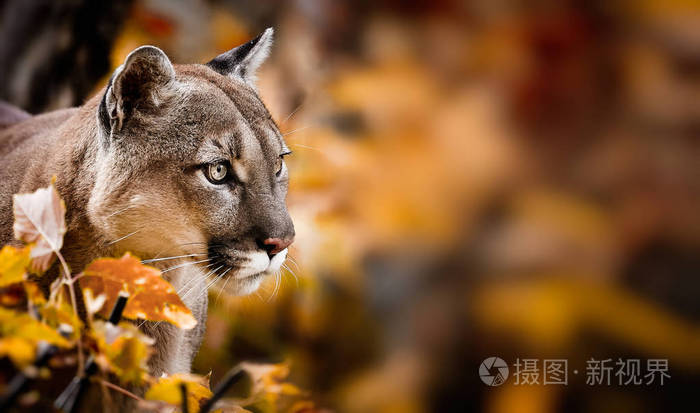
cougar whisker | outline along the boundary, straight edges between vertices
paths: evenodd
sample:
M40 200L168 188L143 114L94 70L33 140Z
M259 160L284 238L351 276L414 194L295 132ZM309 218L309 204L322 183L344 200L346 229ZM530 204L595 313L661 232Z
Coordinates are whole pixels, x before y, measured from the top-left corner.
M282 264L281 267L287 270L287 272L293 276L295 279L297 288L299 285L299 279L295 273L289 267L284 264Z
M220 266L204 275L203 277L199 277L200 280L205 280L212 274L216 274L216 270L217 271L225 265L220 265ZM196 285L191 288L184 294L181 297L182 301L183 300L191 293L196 290ZM204 291L207 291L208 289L213 283L208 283L204 289ZM215 277L214 282L217 281Z
M182 286L180 286L177 292L178 295L184 291L188 286L192 284L192 282L201 279L205 278L209 275L207 273L203 276L200 274L187 280ZM216 265L216 263L212 263L208 265L203 267L205 269L210 267Z
M215 301L218 305L218 301L221 294L225 289L229 281L232 277L230 277L226 279L217 296ZM232 268L233 267L229 267L221 276L220 278L222 279L228 271L229 272Z
M141 229L136 230L126 235L115 240L111 241L106 244L106 246L109 246L121 241L127 238L132 236L137 233L141 231Z
M301 269L296 260L293 256L289 255L287 255L286 259L288 260L296 267L297 271L301 271Z
M166 269L161 271L161 273L166 273L179 268L200 263L211 261L211 259L207 259L203 260L188 262L170 267Z
M208 254L202 253L195 253L191 254L175 256L160 258L158 258L143 260L140 262L143 264L156 262L170 260L181 258L193 257L198 256L205 256Z
M280 282L280 273L279 271L275 271L274 276L275 274L275 284L272 293L268 299L267 302L269 302L274 298L278 291L281 283Z
M325 155L327 154L322 150L318 148L307 145L295 143L289 143L289 146L294 146L317 151L322 154Z
M281 122L281 125L283 125L292 118L294 114L296 114L299 109L306 103L304 102L302 102Z
M129 209L133 208L137 205L133 205L133 204L118 210L106 216L108 217L105 218L110 218L114 216L118 215L124 212Z
M195 281L200 281L205 280L212 274L217 270L215 268L214 270L210 270L206 273L202 275L203 274L198 274L188 280L178 289L177 293L183 298L193 290L196 286L196 284L187 290L187 292L183 295L181 295L185 290L188 287ZM212 263L204 268L208 268L211 266L216 265L216 263Z
M286 132L281 135L286 136L306 129L313 127L313 125L309 125L295 129L291 131Z

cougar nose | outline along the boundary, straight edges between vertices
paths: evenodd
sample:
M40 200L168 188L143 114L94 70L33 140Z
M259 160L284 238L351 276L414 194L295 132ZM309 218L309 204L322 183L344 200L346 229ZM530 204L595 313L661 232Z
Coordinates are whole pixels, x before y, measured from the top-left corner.
M282 251L290 245L291 245L294 239L293 237L282 240L284 239L276 238L269 238L263 241L263 247L267 252L270 258Z

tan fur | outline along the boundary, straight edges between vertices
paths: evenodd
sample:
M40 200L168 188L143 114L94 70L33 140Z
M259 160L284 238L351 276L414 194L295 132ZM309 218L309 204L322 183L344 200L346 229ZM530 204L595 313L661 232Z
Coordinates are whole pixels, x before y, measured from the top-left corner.
M154 48L138 48L115 73L112 83L81 107L36 116L0 130L0 244L12 243L12 194L30 192L47 185L55 174L57 188L66 203L68 228L62 253L75 273L99 256L118 256L128 251L144 259L201 253L197 256L154 262L177 289L200 323L193 330L183 331L165 323L146 323L142 329L156 339L155 352L150 364L152 374L187 372L200 344L206 319L207 297L205 274L214 269L211 263L221 267L212 275L219 276L226 270L227 285L232 293L246 293L257 287L262 276L280 266L286 252L268 261L262 241L269 238L292 239L294 231L285 206L288 175L275 176L280 155L288 151L281 135L250 81L203 65L172 65L162 52ZM230 161L231 169L244 170L244 179L217 186L206 179L203 166L218 160ZM198 264L194 262L204 258L213 260ZM49 273L49 278L57 275L54 267Z

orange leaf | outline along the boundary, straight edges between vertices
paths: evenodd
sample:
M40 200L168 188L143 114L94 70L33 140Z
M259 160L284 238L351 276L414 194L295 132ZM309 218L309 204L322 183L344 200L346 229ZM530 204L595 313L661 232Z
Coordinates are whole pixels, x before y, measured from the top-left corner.
M48 187L39 189L29 194L14 194L14 214L15 220L13 228L15 237L25 242L35 244L31 250L31 268L39 272L45 272L51 264L55 252L59 252L63 244L63 237L66 231L65 217L66 207L52 183Z
M170 283L163 279L159 270L152 267L141 264L140 260L127 253L121 258L103 258L95 260L84 270L84 274L80 279L80 286L84 289L90 289L93 298L104 293L107 297L106 302L97 314L107 317L117 299L120 292L125 291L130 295L123 313L124 318L158 321L167 321L183 329L192 329L197 323L196 319L182 301Z

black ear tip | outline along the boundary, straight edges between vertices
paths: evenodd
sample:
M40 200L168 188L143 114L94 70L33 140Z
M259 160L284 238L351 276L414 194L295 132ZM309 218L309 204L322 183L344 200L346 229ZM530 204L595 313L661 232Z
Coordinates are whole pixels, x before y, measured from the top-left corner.
M220 55L205 64L215 71L223 75L235 76L250 82L254 82L254 76L257 69L265 60L269 54L270 49L274 32L273 27L269 27L254 38L243 44Z
M252 45L254 45L258 44L261 40L266 40L264 41L269 42L272 38L274 34L274 30L272 27L268 27L254 38L248 42Z

